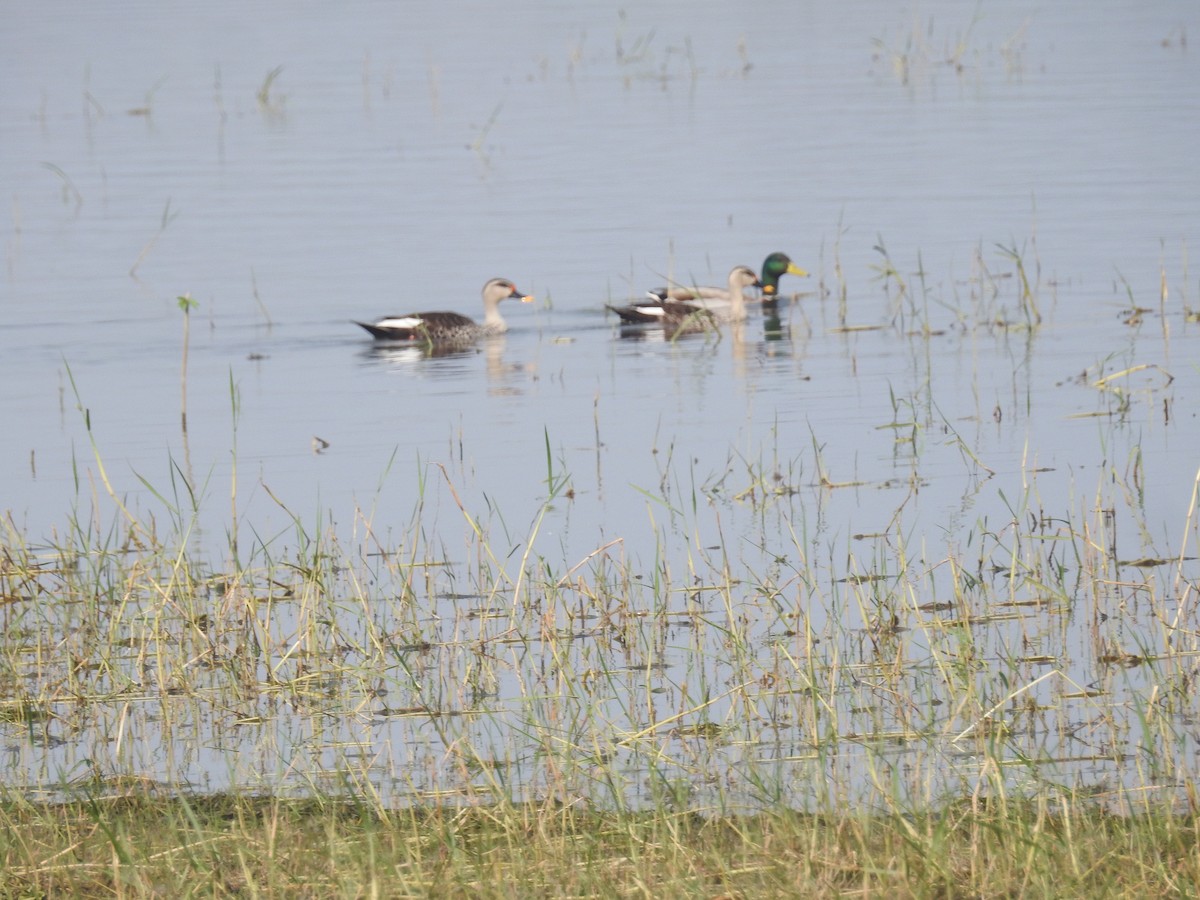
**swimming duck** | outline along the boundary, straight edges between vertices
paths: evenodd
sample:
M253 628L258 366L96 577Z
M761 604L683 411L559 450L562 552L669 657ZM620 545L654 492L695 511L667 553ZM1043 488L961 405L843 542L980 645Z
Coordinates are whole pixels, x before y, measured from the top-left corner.
M498 307L502 300L513 298L526 303L534 301L532 296L522 294L510 280L494 278L487 281L482 290L482 296L485 313L482 325L459 313L445 311L413 313L405 315L384 317L371 324L355 322L377 339L391 341L410 341L428 345L469 343L484 336L505 333L507 324L501 316Z
M762 287L762 283L751 268L737 265L730 272L727 289L711 289L720 292L720 296L695 297L678 300L654 296L651 300L622 307L607 306L625 322L661 324L677 329L682 325L693 324L697 327L705 327L715 320L727 322L743 321L746 317L744 287Z
M780 277L785 274L807 277L808 272L798 267L784 252L773 252L765 258L762 268L761 286L764 300L774 299L778 294ZM658 288L647 292L652 299L690 301L711 299L729 301L729 290L722 287L706 286L673 285L669 287Z

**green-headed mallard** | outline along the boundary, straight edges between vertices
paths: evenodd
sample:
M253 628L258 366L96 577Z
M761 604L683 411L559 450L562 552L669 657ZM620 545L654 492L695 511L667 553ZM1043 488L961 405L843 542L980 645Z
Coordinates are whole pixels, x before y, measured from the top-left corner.
M469 343L484 336L504 333L507 329L507 324L500 314L498 308L501 301L511 298L530 303L535 298L521 293L510 280L493 277L483 286L482 296L485 313L483 322L479 323L459 313L445 311L412 313L404 315L382 317L372 324L355 322L378 340L432 344L454 344Z
M677 329L682 325L693 321L697 327L707 327L713 320L735 322L744 320L746 316L744 289L750 287L762 287L761 283L754 271L747 266L736 266L730 272L727 289L719 289L721 296L695 297L677 300L654 297L648 301L620 307L607 306L625 322L659 324Z
M778 295L780 277L786 274L807 277L808 272L798 267L784 252L774 252L766 257L762 265L761 287L764 300L772 299ZM706 300L729 300L730 293L727 288L712 286L693 286L677 284L669 287L660 288L646 292L652 299L685 301Z

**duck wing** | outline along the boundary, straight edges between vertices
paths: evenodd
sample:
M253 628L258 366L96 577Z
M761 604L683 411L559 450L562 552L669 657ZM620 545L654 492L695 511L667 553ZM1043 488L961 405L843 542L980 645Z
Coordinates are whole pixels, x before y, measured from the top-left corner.
M647 292L648 297L662 301L672 300L677 301L716 300L728 302L730 298L729 289L713 286L698 286L674 285L669 287L660 287Z

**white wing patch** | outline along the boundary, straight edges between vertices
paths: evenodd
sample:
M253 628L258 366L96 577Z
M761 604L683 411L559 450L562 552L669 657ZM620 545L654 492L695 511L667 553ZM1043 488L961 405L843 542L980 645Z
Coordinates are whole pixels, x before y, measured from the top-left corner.
M375 326L381 328L388 328L411 329L421 326L425 321L418 317L407 316L409 317L399 317L385 318L376 322Z

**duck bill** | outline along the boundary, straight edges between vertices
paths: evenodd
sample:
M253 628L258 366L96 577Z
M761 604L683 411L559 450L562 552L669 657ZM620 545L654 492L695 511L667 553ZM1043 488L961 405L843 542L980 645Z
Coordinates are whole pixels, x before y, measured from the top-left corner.
M523 295L518 289L514 288L512 292L508 296L509 298L518 300L523 303L529 303L534 301L536 298L532 295Z
M802 269L795 264L790 262L786 271L789 274L801 277L808 277L809 274L806 270Z

